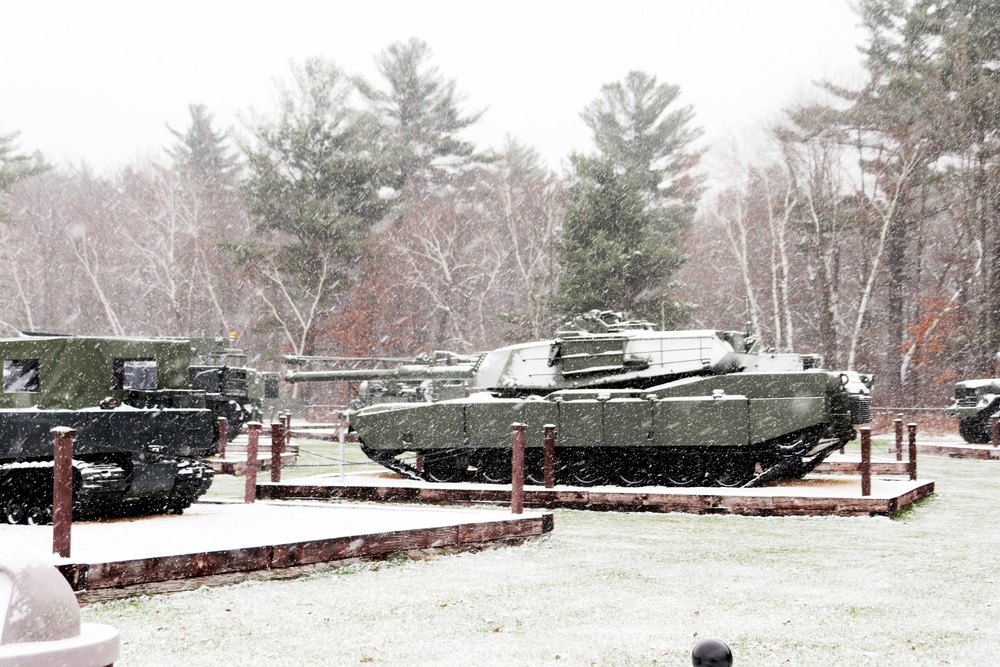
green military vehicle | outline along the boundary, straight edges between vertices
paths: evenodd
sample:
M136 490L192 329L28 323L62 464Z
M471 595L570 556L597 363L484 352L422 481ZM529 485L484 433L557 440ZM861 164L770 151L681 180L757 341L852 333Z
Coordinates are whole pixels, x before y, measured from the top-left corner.
M287 372L286 381L462 381L469 395L445 400L378 402L350 412L350 424L368 458L409 477L438 482L473 481L509 483L511 423L527 424L526 476L531 483L542 482L542 436L544 424L557 426L557 478L563 483L594 485L756 486L778 477L802 477L832 452L856 436L853 425L870 421L871 376L856 373L821 370L818 356L766 352L751 333L713 330L657 331L647 322L625 321L619 314L593 312L550 340L510 346L463 358L453 354L449 363L401 365L394 369Z
M77 431L73 450L74 516L81 518L137 513L181 512L209 489L213 470L204 457L216 453L216 417L205 405L205 392L190 387L191 347L187 340L34 335L0 340L0 355L3 361L3 390L0 394L0 519L9 523L46 523L51 517L54 449L50 429L67 426Z
M227 418L227 437L230 441L237 436L247 421L263 421L262 410L277 397L280 377L278 373L260 371L247 365L247 354L241 349L230 347L236 335L228 337L206 337L190 339L192 362L190 369L190 380L192 388L204 391L206 395L206 404L217 416Z
M960 435L968 443L982 444L991 442L992 436L991 416L1000 412L1000 379L977 379L957 382L955 386L955 401L944 410L946 416L958 419Z

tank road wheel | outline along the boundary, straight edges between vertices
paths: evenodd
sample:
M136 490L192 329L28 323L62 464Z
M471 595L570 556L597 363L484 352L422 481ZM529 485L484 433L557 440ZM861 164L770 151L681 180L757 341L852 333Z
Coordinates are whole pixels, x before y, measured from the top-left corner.
M439 483L464 481L467 477L468 469L468 455L460 450L450 449L442 449L424 452L424 466L423 475L425 480Z
M480 452L479 457L479 462L476 475L479 481L492 484L509 484L511 480L511 467L510 452L504 448L503 450Z
M527 448L525 455L525 483L531 485L544 486L544 450L540 448Z
M622 486L629 487L636 487L656 484L659 470L659 461L655 453L646 448L631 448L627 449L621 448L614 454L614 471L612 481Z
M703 484L706 473L705 458L702 452L693 449L676 451L669 454L664 468L663 477L669 485L684 487L698 486Z
M604 472L605 458L599 448L578 448L564 450L566 461L561 471L561 477L566 480L569 484L579 486L594 486L602 483L605 478Z
M0 519L9 524L19 524L24 522L26 517L26 510L23 503L14 498L10 498L5 501L0 509Z
M983 444L990 443L992 439L991 425L989 421L976 418L969 418L967 419L961 419L959 423L959 429L961 437L968 443L973 444Z
M32 504L27 510L25 520L28 525L46 525L52 523L51 507L44 507L39 504Z
M722 487L741 487L754 477L755 471L755 464L752 458L744 453L734 452L719 452L712 457L709 473L709 479L716 485Z

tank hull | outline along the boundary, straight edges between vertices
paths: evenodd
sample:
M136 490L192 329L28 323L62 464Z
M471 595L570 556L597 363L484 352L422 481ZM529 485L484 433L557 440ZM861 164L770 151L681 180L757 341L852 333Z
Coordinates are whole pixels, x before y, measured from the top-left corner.
M526 423L528 482L541 480L541 450L544 425L551 424L557 429L557 477L564 483L582 484L742 486L759 483L777 475L802 476L830 452L854 437L851 395L844 391L838 374L809 371L798 373L749 373L690 378L644 390L562 390L540 398L499 398L489 394L430 404L384 404L363 408L352 415L351 424L369 458L405 474L431 481L510 482L511 423ZM420 463L404 463L406 453L416 454Z

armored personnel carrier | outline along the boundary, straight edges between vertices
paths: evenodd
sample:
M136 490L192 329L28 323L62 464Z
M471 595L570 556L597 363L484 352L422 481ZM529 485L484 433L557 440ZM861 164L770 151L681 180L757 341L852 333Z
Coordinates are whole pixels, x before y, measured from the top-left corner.
M9 523L44 523L50 521L52 500L53 444L50 429L59 426L77 429L73 455L74 515L80 518L136 513L181 512L210 487L213 473L210 464L202 458L215 453L216 419L205 403L205 392L190 388L191 347L187 340L139 339L37 335L0 340L0 354L3 364L3 390L0 394L0 519Z
M287 372L286 381L420 382L447 380L464 382L468 396L443 400L425 394L421 400L375 403L350 412L350 424L368 458L407 476L436 482L473 481L509 483L511 423L527 423L526 474L530 483L542 482L542 435L544 424L557 426L557 477L562 484L595 485L755 486L780 477L801 477L856 435L852 425L870 422L871 376L850 372L824 371L817 356L760 352L758 339L748 333L716 330L656 331L648 323L622 320L616 313L591 313L550 340L509 346L469 357L437 355L447 363L399 365L396 369Z
M1000 412L1000 379L977 379L957 382L955 386L955 400L944 412L946 416L958 419L960 435L966 442L979 444L988 443L992 440L991 416Z

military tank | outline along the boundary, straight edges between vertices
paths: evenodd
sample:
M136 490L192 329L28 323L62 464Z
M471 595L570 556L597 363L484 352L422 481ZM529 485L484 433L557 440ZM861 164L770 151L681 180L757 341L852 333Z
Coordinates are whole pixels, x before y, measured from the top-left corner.
M871 376L850 372L825 371L818 356L761 351L758 339L748 332L710 330L657 331L648 322L628 321L615 313L595 312L577 319L553 339L509 346L471 356L435 355L442 363L402 364L390 369L361 369L287 372L288 382L326 381L420 383L446 380L463 383L466 396L441 400L424 394L405 401L377 402L349 412L350 425L369 459L409 477L436 482L476 481L508 484L511 476L510 459L511 423L527 424L526 477L530 483L542 483L542 433L545 424L557 426L557 478L562 484L591 485L755 486L780 477L801 477L856 435L852 426L870 421Z
M959 419L959 434L967 443L982 444L991 442L992 438L991 416L1000 412L1000 379L994 378L961 381L955 384L955 398L952 404L944 410L945 416ZM1000 354L997 361L1000 363Z
M189 371L192 352L188 340L175 340L34 335L0 340L0 354L3 360L3 390L0 394L0 520L10 523L46 524L51 518L54 449L50 429L59 426L77 429L73 453L74 514L75 518L181 512L208 490L214 473L205 458L216 452L216 418L205 402L205 391L191 389Z

